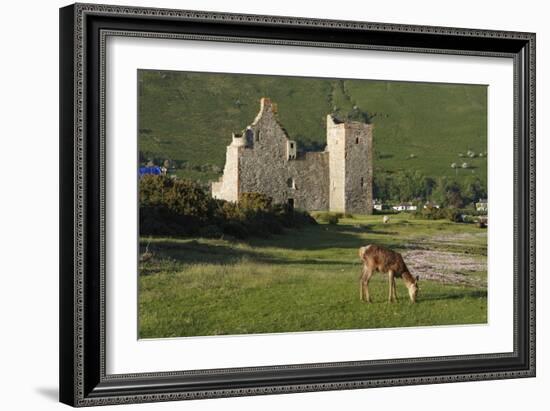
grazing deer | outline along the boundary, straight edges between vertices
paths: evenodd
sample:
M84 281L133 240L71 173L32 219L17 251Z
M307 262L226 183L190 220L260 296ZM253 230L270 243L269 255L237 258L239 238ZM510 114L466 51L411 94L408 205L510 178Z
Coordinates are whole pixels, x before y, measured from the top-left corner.
M414 278L410 273L400 253L398 253L377 245L369 245L359 248L359 256L363 263L362 274L360 280L360 298L362 301L371 302L368 287L369 280L375 271L383 273L388 273L389 283L389 302L397 301L395 281L395 277L399 277L403 279L408 289L409 296L412 303L416 302L418 291L418 281L419 277Z

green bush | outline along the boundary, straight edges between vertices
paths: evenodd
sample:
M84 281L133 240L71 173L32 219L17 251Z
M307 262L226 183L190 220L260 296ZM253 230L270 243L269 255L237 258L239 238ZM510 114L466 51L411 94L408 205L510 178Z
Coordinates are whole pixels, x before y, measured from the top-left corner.
M239 201L239 208L249 211L256 211L254 212L262 211L267 212L272 209L272 199L268 196L260 193L250 192L246 192L240 194Z
M140 206L145 207L163 207L179 215L183 215L196 217L200 219L206 219L211 216L212 206L210 198L201 188L197 183L188 180L171 178L166 176L150 175L144 175L140 181Z
M446 208L441 208L429 207L427 208L418 209L414 214L414 217L424 219L432 220L447 219L453 222L463 222L462 216L464 213L464 211L460 209Z
M194 216L180 215L163 206L141 206L139 216L139 227L140 235L160 235L177 236L182 235L186 236L191 235L196 235L200 230L202 223L200 219Z
M452 222L463 222L462 217L462 211L458 209L447 209L447 218Z
M462 220L465 224L466 223L472 224L477 222L478 220L477 218L471 215L464 215Z
M222 229L224 234L230 235L236 238L240 239L244 239L248 237L249 233L245 226L241 223L234 221L227 221L222 223Z
M308 224L316 224L315 220L306 212L292 209L286 204L273 204L271 197L258 193L243 193L237 204L213 198L196 183L186 180L175 179L163 176L145 175L140 181L140 235L160 235L181 236L198 235L208 238L219 238L225 234L241 239L251 236L265 237L274 234L281 234L285 228L298 228Z
M417 208L417 211L413 215L417 218L432 220L436 220L443 219L447 218L447 213L445 209L432 207L427 207L429 208Z
M222 229L221 228L214 224L210 224L201 228L199 232L199 235L204 238L220 238L222 237L224 233Z
M329 224L334 225L338 224L339 220L343 217L343 213L338 213L322 212L320 213L316 213L315 216L316 220L320 221L321 222Z

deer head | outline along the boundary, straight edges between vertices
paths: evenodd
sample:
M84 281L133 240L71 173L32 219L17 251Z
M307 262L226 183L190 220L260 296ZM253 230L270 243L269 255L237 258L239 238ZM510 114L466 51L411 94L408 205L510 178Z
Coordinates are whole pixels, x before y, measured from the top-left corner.
M413 304L414 302L415 304L419 290L418 280L419 282L419 277L418 275L414 278L414 282L410 283L408 286L408 290L410 299Z

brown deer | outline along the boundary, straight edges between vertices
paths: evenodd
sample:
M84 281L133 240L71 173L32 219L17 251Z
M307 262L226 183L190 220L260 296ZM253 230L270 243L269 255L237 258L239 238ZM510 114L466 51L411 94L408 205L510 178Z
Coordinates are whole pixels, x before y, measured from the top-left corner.
M388 273L389 283L389 302L397 301L395 281L395 277L402 278L408 289L409 296L412 303L416 302L418 291L418 276L414 277L410 274L401 254L380 246L374 245L369 245L359 248L359 256L363 263L362 274L360 278L360 298L362 301L371 302L368 286L369 281L375 271L383 273Z

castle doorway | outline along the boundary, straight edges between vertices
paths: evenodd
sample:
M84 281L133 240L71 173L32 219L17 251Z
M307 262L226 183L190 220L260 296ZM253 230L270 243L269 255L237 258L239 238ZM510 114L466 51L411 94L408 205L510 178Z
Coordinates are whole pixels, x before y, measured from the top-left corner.
M293 198L289 198L287 201L287 202L289 209L289 210L293 211L294 209L294 200Z

